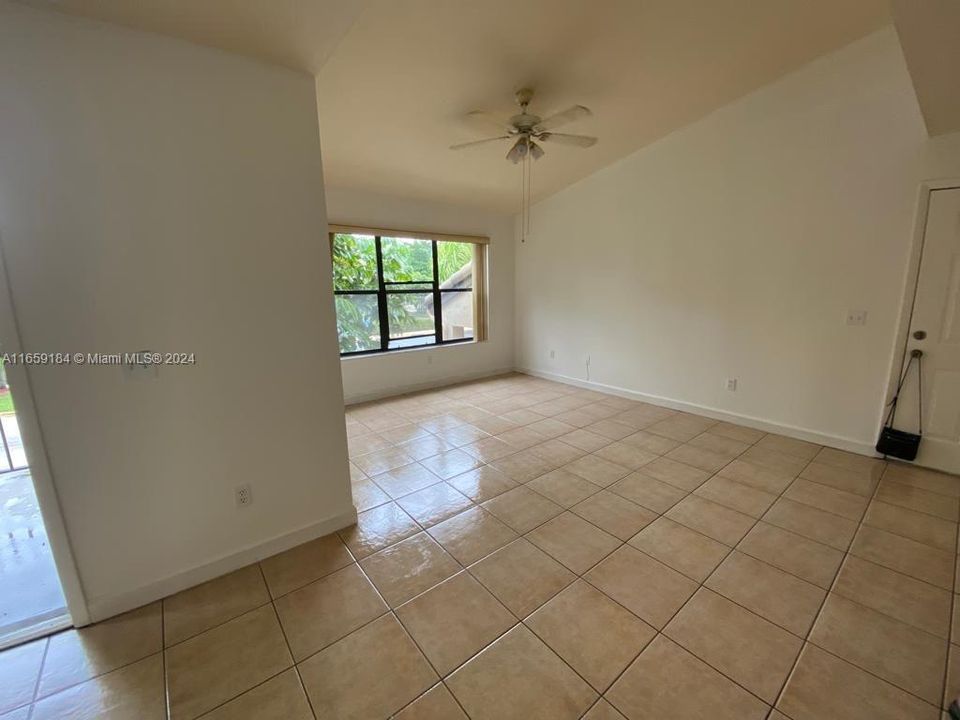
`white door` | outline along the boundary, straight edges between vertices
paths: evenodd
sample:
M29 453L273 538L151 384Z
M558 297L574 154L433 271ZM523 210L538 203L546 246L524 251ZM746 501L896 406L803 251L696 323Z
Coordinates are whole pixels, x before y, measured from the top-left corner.
M912 349L923 350L922 362L923 378L922 401L923 436L916 464L960 474L960 188L935 190L931 192L923 244L919 276L907 344L906 362ZM912 431L917 429L918 407L916 365L915 360L903 390L897 411L895 427Z

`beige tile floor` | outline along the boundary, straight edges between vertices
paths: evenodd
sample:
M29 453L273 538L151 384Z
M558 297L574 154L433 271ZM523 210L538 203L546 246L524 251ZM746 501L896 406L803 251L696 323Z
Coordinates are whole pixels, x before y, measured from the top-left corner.
M76 718L305 720L310 718L497 719L667 720L677 718L811 720L941 718L943 705L960 690L960 603L955 602L960 478L875 460L738 426L516 374L350 408L347 417L358 525L112 620L0 653L0 719Z

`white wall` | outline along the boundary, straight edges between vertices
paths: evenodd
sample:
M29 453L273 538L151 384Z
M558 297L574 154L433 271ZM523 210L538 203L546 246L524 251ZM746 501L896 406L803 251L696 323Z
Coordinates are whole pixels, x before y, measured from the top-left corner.
M790 433L865 451L874 443L887 382L912 239L913 217L919 184L924 179L960 174L958 140L928 141L895 33L888 28L821 59L634 154L534 206L531 239L516 248L517 363L526 369L596 383L782 426ZM845 325L848 308L868 311L866 327ZM727 377L739 378L737 392L723 389Z
M29 372L50 465L85 593L95 619L218 574L259 556L347 524L352 513L328 253L314 84L311 77L175 40L0 3L0 228L23 345L29 351L116 352L146 350L196 352L196 366L162 368L155 379L131 379L118 367L35 367ZM255 502L241 511L234 504L234 487L250 482Z
M488 251L488 339L483 342L343 359L341 363L345 396L348 403L510 370L513 366L513 223L509 216L473 209L406 199L358 191L327 187L327 212L331 223L365 225L392 229L429 231L490 236Z

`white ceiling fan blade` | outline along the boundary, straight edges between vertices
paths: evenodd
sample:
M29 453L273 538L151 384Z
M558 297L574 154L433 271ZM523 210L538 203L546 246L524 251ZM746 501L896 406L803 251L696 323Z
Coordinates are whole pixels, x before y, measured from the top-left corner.
M510 139L509 135L500 136L473 141L451 145L449 149L453 150L457 150L506 139Z
M467 113L466 118L473 125L487 131L512 132L513 130L512 126L506 121L498 118L492 114L485 111L476 110Z
M538 139L542 141L575 146L586 148L593 146L598 140L598 138L591 136L573 134L559 133L543 133Z
M542 130L546 130L564 125L577 120L588 117L592 115L591 111L586 107L581 105L575 105L565 110L555 114L541 121L537 127Z

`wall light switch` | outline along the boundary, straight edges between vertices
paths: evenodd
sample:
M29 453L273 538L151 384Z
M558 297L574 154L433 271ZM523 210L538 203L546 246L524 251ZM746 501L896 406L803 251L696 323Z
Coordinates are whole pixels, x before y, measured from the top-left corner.
M735 392L737 390L737 386L738 382L736 378L728 378L725 382L725 387L727 391Z
M846 325L851 326L865 326L867 322L867 310L848 310L846 314Z

